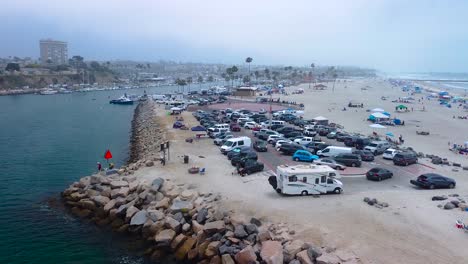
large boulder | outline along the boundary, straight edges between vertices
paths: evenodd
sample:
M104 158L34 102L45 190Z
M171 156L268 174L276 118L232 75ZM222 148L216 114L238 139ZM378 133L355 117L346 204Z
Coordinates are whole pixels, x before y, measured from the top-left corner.
M110 200L109 198L101 195L96 196L92 197L92 200L100 207L102 207L106 205Z
M225 225L224 221L213 221L215 222L210 222L205 224L203 229L208 233L217 233L221 232L225 230Z
M155 237L155 242L159 245L166 245L164 246L170 245L171 241L172 241L176 234L176 233L174 230L170 229L165 229L158 233Z
M260 220L256 218L252 217L250 220L250 223L256 225L258 227L260 227L262 224Z
M138 211L139 213L139 209L132 205L133 206L128 207L126 211L126 220L129 221Z
M260 232L259 233L257 236L257 241L261 243L265 242L264 241L270 240L272 239L272 235L269 230L265 230Z
M454 209L456 207L452 202L448 202L444 205L444 209L449 210Z
M197 192L193 190L184 190L180 195L180 199L185 200L191 200L197 196L198 196Z
M130 225L144 225L148 218L146 210L142 210L138 212L131 218Z
M175 219L171 217L165 217L166 227L170 228L175 231L178 232L180 231L181 226L180 222Z
M104 207L104 211L108 212L109 211L115 207L116 205L116 200L114 199L110 200Z
M245 225L239 225L235 226L234 234L236 238L240 238L240 239L244 238L248 236L248 234L245 229L244 226Z
M208 214L208 210L205 208L203 208L199 210L197 216L196 221L201 224L204 224L207 218Z
M314 260L321 256L322 254L322 252L320 248L314 246L310 246L307 250L307 252L310 258Z
M83 199L78 202L78 204L79 206L85 209L91 210L92 211L96 210L96 206L94 202L90 199Z
M122 188L120 187L125 187L129 186L129 183L127 181L117 180L115 181L111 181L110 184L111 188L113 189Z
M193 209L193 206L191 202L187 201L178 200L174 200L172 205L170 208L171 212L174 214L178 212L183 212L185 213Z
M245 224L245 229L249 235L258 233L258 229L256 225L254 224L247 224L246 226Z
M158 209L161 208L165 209L169 208L170 199L166 197L164 198L160 201L157 202L155 206L157 210Z
M292 260L296 255L298 253L304 248L304 242L300 240L294 240L290 242L289 242L284 245L284 249L285 259L290 260Z
M164 179L160 178L155 178L157 179L153 180L151 187L151 190L155 192L159 191L164 182Z
M235 255L235 259L238 264L248 264L255 263L257 259L254 249L249 245L240 251Z
M160 220L164 218L165 218L165 214L162 211L158 210L148 210L148 217L155 222Z
M263 261L268 264L282 264L283 262L283 248L281 243L277 241L265 241L262 245L260 255Z
M221 242L217 241L212 241L214 242L210 242L207 247L204 254L206 258L210 258L218 254L218 248L221 244Z
M316 263L319 264L339 264L343 262L336 256L329 253L324 253L326 254L323 254L319 257L316 259Z
M145 166L147 167L151 167L154 166L154 161L149 160L145 162Z
M182 245L182 246L179 247L175 253L175 255L176 259L180 261L184 260L188 252L192 249L196 242L196 239L192 237L188 237Z
M234 260L232 258L229 254L225 254L221 256L221 258L222 264L235 264Z
M192 223L192 229L194 233L197 233L204 230L204 226L198 223L197 221L193 220Z
M187 238L184 234L179 234L178 236L174 238L171 244L171 248L172 250L176 250Z
M307 252L307 250L303 250L296 254L297 259L299 260L301 264L312 264L314 263L312 259L309 256Z

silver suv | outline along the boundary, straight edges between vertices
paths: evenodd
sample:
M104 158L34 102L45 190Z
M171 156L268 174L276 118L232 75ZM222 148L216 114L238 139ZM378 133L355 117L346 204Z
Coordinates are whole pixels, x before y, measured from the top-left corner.
M365 146L364 150L366 150L371 151L374 155L378 155L384 153L386 149L390 148L391 146L391 144L389 142L385 141L371 141L369 145Z

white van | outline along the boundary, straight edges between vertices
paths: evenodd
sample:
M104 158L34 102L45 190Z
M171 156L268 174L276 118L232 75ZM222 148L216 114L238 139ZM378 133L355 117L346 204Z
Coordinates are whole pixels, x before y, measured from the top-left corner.
M352 152L352 148L345 147L329 146L321 150L318 150L316 154L319 156L329 157L333 157L339 154L351 154Z
M215 123L214 128L223 129L229 129L230 127L230 125L225 123L223 124L216 124Z
M296 143L304 146L315 141L314 140L312 137L303 137L301 138L295 139L294 142Z
M270 184L278 193L293 195L323 194L328 193L341 193L343 190L343 183L336 179L340 177L338 172L326 165L302 165L292 166L282 165L277 167L277 172L276 176L270 176L268 180Z
M222 145L220 149L223 154L228 152L234 148L240 146L248 146L250 147L252 143L250 138L248 137L236 137L238 138L233 138L229 139Z

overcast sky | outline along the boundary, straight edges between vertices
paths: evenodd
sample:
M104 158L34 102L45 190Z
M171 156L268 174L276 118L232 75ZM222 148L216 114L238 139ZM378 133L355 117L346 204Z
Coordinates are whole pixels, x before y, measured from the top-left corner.
M152 61L163 59L185 61L231 63L242 63L246 56L254 57L254 64L309 65L313 62L319 65L352 65L375 68L384 71L439 71L468 72L468 0L321 0L238 0L234 1L212 0L85 0L75 1L53 0L13 0L0 3L0 56L39 56L39 38L50 38L67 41L69 45L69 55L81 55L88 59L104 60L125 59Z

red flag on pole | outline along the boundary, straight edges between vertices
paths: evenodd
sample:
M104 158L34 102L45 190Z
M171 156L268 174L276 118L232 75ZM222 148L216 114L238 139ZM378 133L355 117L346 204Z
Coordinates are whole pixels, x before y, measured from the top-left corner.
M105 159L108 160L112 158L112 152L111 154L110 150L107 150L104 156Z

